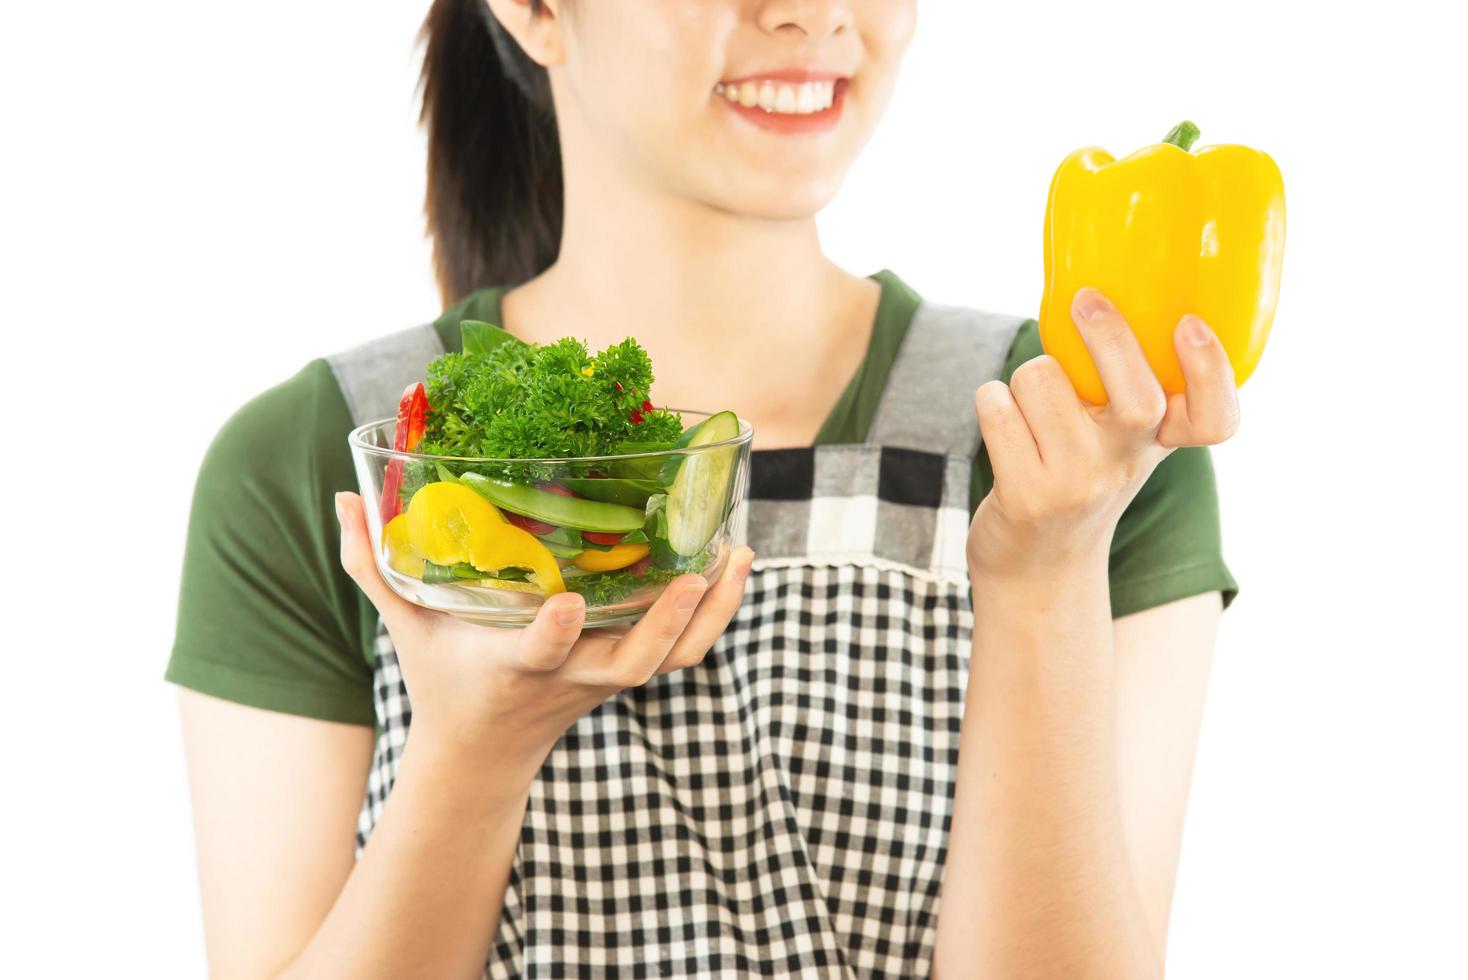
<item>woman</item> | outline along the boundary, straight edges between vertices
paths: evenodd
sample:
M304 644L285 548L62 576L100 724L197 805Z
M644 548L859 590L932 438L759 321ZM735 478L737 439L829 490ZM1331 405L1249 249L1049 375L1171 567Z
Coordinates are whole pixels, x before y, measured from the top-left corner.
M1053 359L1040 353L1034 321L929 303L891 272L854 277L822 256L813 222L882 113L914 24L914 4L889 0L435 0L426 27L424 117L430 138L428 210L447 313L435 324L315 363L242 409L211 446L196 491L170 678L181 685L210 964L217 976L765 976L1158 977L1193 755L1217 618L1237 588L1221 558L1209 445L1230 437L1239 418L1230 367L1207 325L1185 317L1175 339L1189 393L1165 397L1122 318L1096 290L1081 290L1072 311L1109 391L1105 410L1082 403ZM595 347L635 335L654 357L661 403L736 407L756 428L748 541L716 583L684 575L630 631L582 630L581 598L557 595L525 631L486 631L404 603L377 576L344 437L386 377L415 376L467 317L491 320L529 341L576 333Z

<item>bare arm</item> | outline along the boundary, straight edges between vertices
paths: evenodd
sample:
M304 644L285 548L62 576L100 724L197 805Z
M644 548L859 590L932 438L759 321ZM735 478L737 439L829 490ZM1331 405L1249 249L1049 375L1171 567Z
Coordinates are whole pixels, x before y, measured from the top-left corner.
M495 767L500 760L464 757L415 744L404 755L395 788L360 863L354 866L356 818L365 790L373 734L370 728L318 721L246 707L184 690L181 701L211 974L216 977L413 975L417 964L426 976L478 976L500 908L533 770Z
M1183 821L1220 603L1215 591L1110 622L1103 562L1098 588L1079 579L1055 583L1055 593L1028 596L976 583L974 652L942 904L935 974L942 977L995 976L1161 976Z
M1222 604L1218 592L1208 592L1114 620L1117 719L1116 734L1122 821L1132 873L1160 964L1164 959L1185 815Z
M373 735L371 728L314 720L247 707L181 688L180 705L190 787L206 942L212 976L227 978L270 976L305 945L332 905L353 867L357 812L364 796Z
M574 593L549 599L532 625L523 630L490 630L415 607L393 594L375 570L360 498L345 493L338 498L343 524L343 564L377 607L394 640L414 709L414 722L391 795L361 857L353 864L356 819L371 753L372 731L247 708L189 692L183 695L184 733L192 790L210 970L213 977L475 977L480 974L498 921L532 779L553 744L571 723L615 691L699 662L739 605L753 553L739 548L721 579L711 587L695 574L676 579L635 627L581 632L585 605Z
M1106 406L1083 403L1054 358L1043 354L1016 368L1009 385L989 381L975 393L979 422L995 473L994 486L975 514L968 549L975 624L951 831L934 958L934 973L942 977L1108 978L1138 980L1163 975L1168 915L1192 764L1220 606L1217 592L1197 596L1111 622L1108 557L1116 521L1159 462L1179 446L1222 443L1238 428L1238 409L1232 370L1216 337L1196 318L1183 318L1173 336L1187 391L1166 395L1122 316L1094 290L1078 292L1072 315L1107 391Z

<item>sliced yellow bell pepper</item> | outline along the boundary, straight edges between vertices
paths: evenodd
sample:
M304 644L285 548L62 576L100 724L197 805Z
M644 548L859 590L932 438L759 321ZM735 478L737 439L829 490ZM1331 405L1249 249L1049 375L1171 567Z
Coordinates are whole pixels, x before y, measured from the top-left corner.
M400 514L390 520L383 530L383 549L390 567L402 574L422 580L424 559L413 547L409 538L407 514Z
M1172 339L1175 326L1186 313L1198 314L1220 338L1240 386L1250 377L1264 349L1276 308L1285 238L1285 208L1281 174L1273 160L1263 152L1241 145L1215 145L1189 151L1199 132L1192 122L1183 122L1160 144L1146 147L1118 161L1098 146L1077 150L1060 165L1051 182L1044 227L1045 283L1039 320L1042 348L1060 362L1081 397L1099 406L1107 401L1104 387L1069 312L1075 294L1083 285L1098 288L1113 302L1132 329L1164 390L1174 394L1186 389Z
M426 484L415 493L406 510L408 539L412 548L426 560L444 566L466 561L479 571L491 572L512 567L530 568L539 592L548 595L566 591L559 566L546 547L530 533L505 521L496 507L478 493L461 484L443 481Z
M615 544L607 551L588 548L573 560L575 565L587 571L596 572L617 570L632 565L648 554L650 546L646 543Z

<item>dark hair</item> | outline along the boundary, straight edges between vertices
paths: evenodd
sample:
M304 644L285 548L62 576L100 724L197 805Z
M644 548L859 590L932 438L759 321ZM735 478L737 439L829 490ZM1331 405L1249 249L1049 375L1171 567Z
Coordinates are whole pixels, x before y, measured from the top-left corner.
M427 132L427 184L425 208L438 285L446 306L479 287L523 282L547 268L558 254L562 225L563 199L560 145L546 70L531 60L493 16L486 0L434 0L422 30L426 42L422 71L422 122ZM530 12L539 14L542 0L530 0Z

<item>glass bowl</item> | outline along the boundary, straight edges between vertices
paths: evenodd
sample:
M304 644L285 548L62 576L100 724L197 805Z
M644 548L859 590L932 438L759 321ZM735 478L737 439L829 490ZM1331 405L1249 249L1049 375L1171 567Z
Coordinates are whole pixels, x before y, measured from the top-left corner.
M531 622L547 596L562 590L577 591L586 598L588 627L634 622L674 578L693 571L713 582L723 573L745 507L752 427L739 418L736 436L702 444L607 456L518 460L437 456L393 450L394 417L359 426L348 436L379 570L394 591L413 603L483 625L524 626ZM702 412L682 411L687 429L712 417Z

